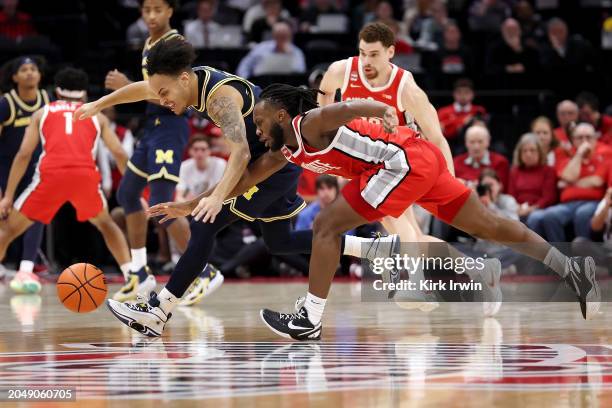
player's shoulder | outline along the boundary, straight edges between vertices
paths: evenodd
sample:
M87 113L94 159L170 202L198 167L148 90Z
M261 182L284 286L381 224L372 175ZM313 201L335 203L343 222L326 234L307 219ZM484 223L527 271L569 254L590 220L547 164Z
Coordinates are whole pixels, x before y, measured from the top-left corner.
M327 73L336 74L344 74L345 71L350 59L348 58L346 59L338 60L334 62L328 67L327 72Z

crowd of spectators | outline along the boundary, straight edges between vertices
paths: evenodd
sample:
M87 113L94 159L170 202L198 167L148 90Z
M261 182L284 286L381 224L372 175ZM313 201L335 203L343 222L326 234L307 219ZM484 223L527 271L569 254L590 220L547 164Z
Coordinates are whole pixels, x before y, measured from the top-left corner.
M446 84L436 89L453 97L449 104L437 103L441 128L452 149L456 176L474 189L487 207L508 217L519 219L553 243L576 239L612 242L612 116L606 114L609 95L600 93L612 80L603 44L605 9L595 9L590 22L581 24L558 0L553 8L536 8L541 2L522 0L362 0L304 0L292 2L277 0L182 0L172 23L200 52L201 61L218 61L228 49L240 49L236 63L221 67L256 82L264 75L299 75L319 78L331 61L356 53L355 33L365 24L374 21L384 22L396 32L396 64L422 75L423 84ZM217 127L195 116L189 120L192 136L181 171L181 181L177 189L177 200L186 200L215 184L222 173L227 152ZM500 112L502 97L478 95L485 76L496 78L498 89L524 85L549 89L552 109L541 108L522 115L523 120L512 141L499 137L494 125L506 112ZM268 257L256 226L238 223L220 236L218 261L223 272L246 278L252 274L240 261ZM0 48L8 42L18 44L28 37L53 36L37 23L36 8L26 1L2 0L0 19ZM308 228L315 216L337 192L338 185L326 178L307 173L301 181L301 189L311 204L297 220L297 228ZM111 29L120 30L123 43L137 54L148 35L146 26L137 13L138 1L124 0L116 4L127 16ZM101 151L99 159L103 172L104 190L111 202L119 177L109 157ZM139 135L138 121L123 119L116 129L128 151ZM272 261L280 272L289 275L306 272L303 261L290 265L285 258ZM161 237L155 247L169 246L161 262L171 261L172 243ZM602 88L581 88L581 82L593 78L603 81ZM444 228L431 227L432 234L449 239ZM532 82L504 82L511 78L528 78ZM449 81L431 81L431 77L443 77ZM153 229L153 234L164 235L163 229Z

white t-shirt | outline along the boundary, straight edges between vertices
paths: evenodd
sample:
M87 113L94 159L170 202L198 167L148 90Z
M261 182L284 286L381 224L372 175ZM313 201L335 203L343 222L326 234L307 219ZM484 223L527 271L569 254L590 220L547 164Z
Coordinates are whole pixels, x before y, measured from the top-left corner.
M195 159L188 159L182 162L179 175L180 180L176 188L179 191L183 193L189 193L194 195L198 195L216 185L220 180L224 172L226 165L226 161L220 158L212 156L208 158L208 164L205 170L201 171L196 166Z
M603 242L605 243L612 244L612 211L608 211L608 216L605 223L603 233ZM596 214L600 212L601 211L603 211L606 204L605 199L601 201L600 202L595 212Z

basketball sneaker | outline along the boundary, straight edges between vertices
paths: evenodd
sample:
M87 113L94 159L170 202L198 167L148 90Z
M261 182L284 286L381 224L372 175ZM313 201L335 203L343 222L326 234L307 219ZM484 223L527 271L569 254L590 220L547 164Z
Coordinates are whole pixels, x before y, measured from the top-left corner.
M485 317L492 317L498 313L502 304L502 299L501 282L500 284L502 267L500 260L496 258L484 259L484 268L481 272L479 281L483 284L482 296L483 304L483 312Z
M601 294L598 283L596 280L596 266L593 258L589 256L587 257L574 257L568 258L565 269L567 274L564 279L566 283L574 292L578 299L583 317L586 321L595 317L600 308Z
M394 234L384 237L379 233L375 233L375 239L370 244L365 254L365 259L369 262L370 270L373 270L373 263L376 258L391 258L400 253L401 247L401 241L398 234ZM393 268L382 273L382 278L383 282L397 284L400 280L400 272L397 268ZM388 298L391 299L395 296L397 290L390 290L388 293ZM383 241L384 238L391 241Z
M136 301L130 302L121 302L111 299L107 299L107 307L122 323L142 334L149 337L160 337L166 324L172 313L166 314L159 306L159 301L155 292L151 292L148 301L143 295L138 295Z
M10 286L13 291L20 294L35 294L41 292L41 284L39 278L35 274L31 272L19 271L10 282Z
M122 288L113 295L113 299L120 302L123 302L135 299L139 295L146 295L155 289L156 285L155 277L151 273L147 265L137 272L130 272L127 281ZM142 281L140 277L143 270L147 277Z
M224 277L218 269L209 264L204 269L189 287L186 293L181 299L178 306L191 306L197 304L205 297L210 295L220 287L224 281Z
M268 309L261 309L260 315L265 324L275 333L285 338L290 338L301 341L308 340L320 340L322 327L321 322L315 325L309 320L307 309L303 306L295 313L291 314L287 314L275 312Z

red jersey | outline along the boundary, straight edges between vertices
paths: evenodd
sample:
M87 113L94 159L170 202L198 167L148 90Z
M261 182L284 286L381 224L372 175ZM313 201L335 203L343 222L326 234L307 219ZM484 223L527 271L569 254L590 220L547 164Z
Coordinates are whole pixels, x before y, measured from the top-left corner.
M40 134L43 150L39 164L39 172L76 168L96 170L95 155L100 133L100 127L97 117L73 121L74 112L81 106L81 102L70 102L59 100L45 106L40 123Z
M286 146L282 147L281 151L288 161L316 173L337 175L349 179L357 178L363 173L375 169L383 168L409 171L409 167L403 146L417 133L406 127L398 128L398 132L393 134L386 133L381 126L362 119L357 119L339 128L333 140L328 147L321 151L317 151L306 144L302 137L300 127L303 114L294 118L292 122L299 148L294 152Z
M411 116L405 110L402 104L401 97L401 93L405 83L410 74L405 70L393 64L391 75L387 84L380 87L373 87L367 81L358 57L350 57L347 62L344 79L341 91L341 96L342 100L362 99L369 99L379 101L395 108L399 121L399 126L405 126L413 123ZM380 124L381 120L378 118L367 118L370 122Z

